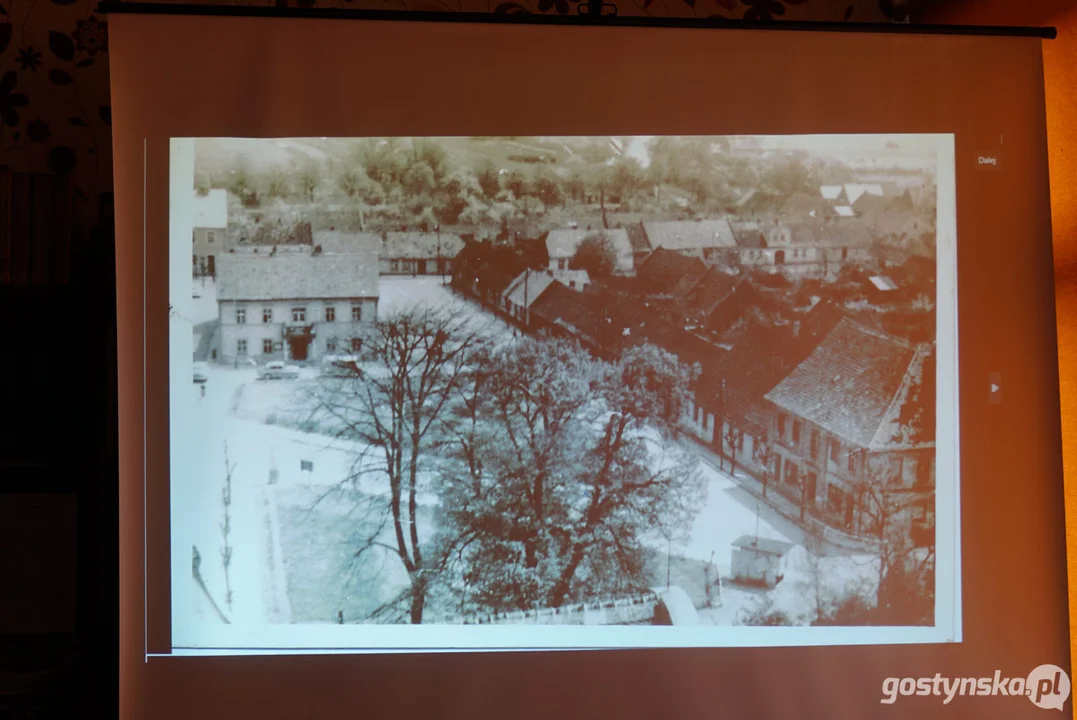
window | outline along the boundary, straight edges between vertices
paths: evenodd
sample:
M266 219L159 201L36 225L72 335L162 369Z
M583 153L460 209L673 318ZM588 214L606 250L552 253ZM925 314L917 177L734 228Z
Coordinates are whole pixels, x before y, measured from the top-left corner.
M800 440L801 430L801 426L799 420L794 420L792 427L792 440L794 445L799 444Z
M841 489L833 485L829 485L827 489L827 497L829 509L835 513L840 513L842 509L843 501Z
M848 455L848 471L851 473L855 472L855 453L851 451Z
M335 306L326 306L325 311L325 322L330 323L335 321Z
M842 248L841 251L841 260L844 261L848 259L848 249L846 248Z
M563 258L559 258L557 262L558 262L558 270L567 270L567 259Z
M576 281L572 280L569 281L570 288L575 290L577 285Z
M243 339L239 339L237 342L237 354L241 355L245 355L247 352L247 340Z
M273 339L264 339L262 349L263 354L269 354L273 352Z
M337 342L334 338L327 341L326 346L327 352L331 353L335 353L337 349Z
M784 439L786 434L786 416L780 413L778 416L778 433L779 439Z
M296 307L292 309L292 323L301 323L306 321L306 311L304 307Z
M830 441L829 454L831 462L836 464L839 462L840 444L836 441Z
M207 235L207 239L208 243L213 243L215 239L215 234L212 232L208 232Z
M273 312L271 307L263 308L263 324L267 324L272 322L273 318Z
M193 266L195 270L196 271L197 271L198 265L198 257L197 255L193 255Z
M361 352L362 346L362 340L359 338L352 338L351 343L351 348L353 353L357 353Z
M246 313L245 308L237 307L235 311L235 318L237 324L246 324Z
M819 436L817 431L813 429L810 436L810 455L813 460L818 459L819 441Z
M359 304L353 304L351 308L351 318L353 322L357 322L362 320L362 306Z

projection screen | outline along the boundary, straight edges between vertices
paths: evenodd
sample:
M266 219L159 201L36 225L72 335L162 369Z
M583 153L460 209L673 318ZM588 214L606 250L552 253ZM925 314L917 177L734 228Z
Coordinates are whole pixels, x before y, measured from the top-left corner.
M161 13L149 5L114 13L112 34L120 349L122 682L126 715L167 714L181 693L185 710L223 717L230 703L255 702L287 716L289 708L393 707L393 698L368 699L379 684L411 682L416 710L457 691L462 715L480 697L511 714L552 711L542 687L574 678L580 701L636 714L642 702L705 708L713 691L773 713L798 707L849 717L894 702L931 714L964 703L990 715L1064 704L1069 694L1061 474L1042 78L1039 38L733 30L366 16L349 20ZM229 677L222 705L188 689ZM761 692L769 677L795 677L788 697ZM1001 676L1019 678L1021 698L994 698ZM350 682L332 698L324 683Z

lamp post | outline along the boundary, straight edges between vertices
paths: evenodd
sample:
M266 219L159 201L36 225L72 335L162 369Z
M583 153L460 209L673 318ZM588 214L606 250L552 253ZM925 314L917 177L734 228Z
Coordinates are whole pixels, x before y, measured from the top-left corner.
M443 282L444 280L444 274L442 266L441 254L440 225L439 224L434 227L437 234L437 271Z

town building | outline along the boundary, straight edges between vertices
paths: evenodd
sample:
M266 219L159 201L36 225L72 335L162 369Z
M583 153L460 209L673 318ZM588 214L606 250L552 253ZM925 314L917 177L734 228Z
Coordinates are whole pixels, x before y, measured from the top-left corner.
M198 277L214 277L216 273L216 263L221 254L227 252L230 248L228 233L228 191L224 189L211 189L205 192L195 192L193 203L194 207L193 234L193 276Z
M464 241L458 234L441 232L397 231L383 233L379 255L381 275L445 275L450 273L453 260L464 247Z
M514 319L525 325L531 325L530 309L541 294L552 284L556 282L553 273L549 271L538 271L528 269L511 281L503 294L502 303L502 309Z
M858 534L876 533L878 518L864 498L893 492L911 495L922 493L916 506L908 508L916 521L933 523L933 493L935 485L934 353L932 344L911 345L846 318L841 321L804 361L800 363L765 396L772 408L768 442L774 451L771 472L784 489L800 499L803 504L830 518L832 523Z
M740 266L750 271L781 274L791 278L818 278L832 281L846 265L870 262L875 238L868 225L856 219L828 218L783 222L744 228L738 235Z
M573 260L582 243L589 238L597 238L605 240L614 256L613 274L630 275L634 272L634 250L627 231L622 228L606 229L586 229L568 228L551 230L545 235L545 242L548 255L549 269L556 272L574 269Z
M695 257L707 263L718 262L736 256L737 243L729 223L726 219L706 220L699 219L683 221L644 221L643 226L649 245L656 249L660 248Z
M217 359L223 363L285 359L293 362L312 361L329 354L360 350L362 328L376 320L379 294L377 253L371 250L341 254L315 253L309 249L284 251L278 248L276 252L237 251L221 256L217 264L217 292L218 308Z

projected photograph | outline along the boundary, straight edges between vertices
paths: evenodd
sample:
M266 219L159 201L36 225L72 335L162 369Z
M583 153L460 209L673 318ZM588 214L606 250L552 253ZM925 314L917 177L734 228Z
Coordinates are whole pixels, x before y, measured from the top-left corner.
M956 268L939 264L939 224L953 222L953 200L940 204L939 163L953 163L938 135L824 135L816 136L720 136L201 139L173 140L170 256L172 627L173 644L190 647L299 645L306 647L396 646L406 625L408 647L533 646L547 636L560 645L634 646L633 626L648 626L646 644L665 644L655 625L750 646L759 628L809 629L815 645L841 629L936 627L939 586L956 593L959 565L951 558L936 577L937 537L956 535L955 512L937 512L936 482L955 499L956 460L937 464L937 385L957 387L938 360L938 302L952 302Z

